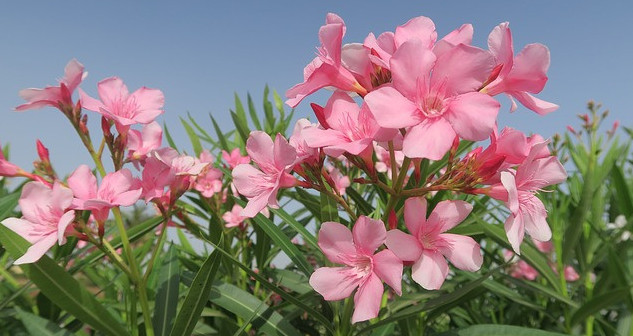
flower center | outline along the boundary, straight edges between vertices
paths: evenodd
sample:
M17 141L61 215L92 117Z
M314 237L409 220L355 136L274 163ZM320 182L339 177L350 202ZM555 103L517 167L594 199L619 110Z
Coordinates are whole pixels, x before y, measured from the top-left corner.
M443 99L437 95L429 96L424 99L419 109L422 110L426 117L431 118L439 117L444 113L445 107L443 103Z

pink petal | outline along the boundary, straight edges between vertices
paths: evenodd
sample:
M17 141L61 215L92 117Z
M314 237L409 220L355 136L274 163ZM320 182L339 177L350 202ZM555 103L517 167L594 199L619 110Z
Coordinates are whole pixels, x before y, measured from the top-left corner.
M50 207L49 211L62 211L66 209L71 205L73 197L72 190L62 185L60 181L55 181L52 188L51 192Z
M448 265L443 255L438 252L430 250L424 250L422 256L412 266L412 279L424 288L428 290L435 290L440 289L448 273Z
M405 136L402 150L405 156L412 158L427 158L431 160L440 160L448 151L452 145L456 134L449 122L441 117L433 119L426 119L419 124L411 128Z
M445 85L447 96L451 96L468 92L477 91L488 77L495 64L494 59L490 53L482 49L476 47L460 44L455 47L438 58L433 69L433 74L431 78L431 86L435 87L441 84Z
M504 77L509 73L512 68L514 55L512 37L508 22L504 22L494 28L489 35L488 40L488 46L491 52L495 56L497 64L502 64L503 66L499 75L500 78Z
M512 91L514 92L510 92L510 95L518 100L526 107L531 110L541 115L545 115L558 109L558 105L539 99L525 92Z
M349 297L358 286L360 281L349 267L321 267L312 274L309 280L310 286L317 292L323 296L325 300L329 301L340 300Z
M142 193L142 189L140 187L139 189L135 189L127 191L120 193L117 195L112 199L112 203L121 206L129 206L133 205L136 201L138 201Z
M456 29L448 34L434 45L433 50L434 54L439 57L451 49L455 46L459 44L463 44L470 45L472 41L473 31L473 26L470 24L463 24L460 28Z
M73 193L75 198L82 200L87 200L92 198L96 198L97 192L97 181L95 176L87 165L81 165L68 177L67 182Z
M533 238L540 241L549 241L552 236L551 230L546 220L547 216L547 213L541 200L531 194L528 198L522 197L521 205L521 212L526 232Z
M264 132L260 131L252 131L249 136L246 146L247 151L251 159L261 167L266 166L274 167L274 145L272 140L269 135Z
M20 206L24 218L33 223L46 222L46 218L50 216L48 207L51 205L51 200L52 190L47 186L40 182L28 182L22 189L21 197L18 202ZM41 210L46 209L45 212Z
M78 89L79 94L80 96L80 100L82 108L92 111L96 112L101 113L101 110L105 107L103 103L100 101L92 97L85 93L82 89Z
M427 221L427 226L422 229L428 231L438 227L439 232L446 232L459 224L469 215L473 208L471 204L467 202L459 200L444 200L446 201L439 202L433 210Z
M69 91L73 92L85 77L86 77L87 73L84 73L84 66L79 62L75 59L71 59L68 63L65 68L65 73L63 81L67 86Z
M347 264L350 257L356 256L357 252L353 240L352 232L342 224L334 222L326 222L321 225L318 236L318 244L326 257L332 262L340 264Z
M435 25L431 19L420 15L419 17L413 18L403 25L396 28L394 36L394 40L396 47L400 47L405 42L413 40L419 40L423 45L429 49L433 46L437 38L437 33L435 30Z
M129 99L136 102L143 114L154 115L163 113L162 109L164 105L164 96L161 90L156 89L152 89L145 87L141 87L130 95ZM137 116L137 118L141 116Z
M239 193L247 198L254 197L265 190L271 189L275 186L268 182L267 175L249 164L239 164L232 172L233 182Z
M423 119L417 107L413 102L406 98L394 88L389 86L384 86L371 92L365 96L365 102L373 115L378 125L385 128L401 128L416 125Z
M360 216L354 225L352 230L354 243L357 249L368 255L373 255L374 251L384 244L386 237L386 229L384 224L381 220L377 220L364 216Z
M448 245L440 248L443 255L447 257L454 266L462 270L474 272L480 269L483 262L480 246L473 238L466 236L454 234L446 234L439 234L440 238Z
M331 145L324 149L325 153L333 157L337 157L341 155L345 152L349 153L353 155L359 155L372 146L373 142L371 138L366 138L360 140L349 142L338 142L338 145ZM368 153L371 154L371 152Z
M541 44L536 43L525 46L522 51L518 53L514 59L514 64L512 69L508 76L506 86L509 91L524 91L532 93L538 93L542 91L548 79L546 74L550 63L550 54L548 48Z
M49 250L54 246L57 241L57 233L53 232L35 243L29 247L25 254L16 260L15 259L14 265L24 264L28 263L32 263L37 261Z
M504 226L508 240L513 249L515 253L520 255L520 246L523 240L524 236L524 226L523 219L520 212L516 218L513 214L510 214L505 223Z
M380 309L380 306L384 289L383 285L378 276L373 273L371 273L367 279L360 286L354 297L354 304L355 308L352 317L352 323L368 320L377 317Z
M464 139L474 141L479 141L487 139L496 127L496 119L500 107L500 103L489 95L477 92L470 92L468 93L459 95L450 101L446 112L443 116L448 120L457 134Z
M423 197L413 197L406 199L404 207L404 214L405 224L412 235L417 236L420 228L426 224L427 212L427 200ZM418 258L413 259L417 260Z
M274 190L270 190L257 195L249 199L249 201L244 209L240 212L240 216L248 218L253 218L263 210L264 210L269 203L269 200Z
M410 234L407 234L397 229L395 229L387 232L386 244L387 248L395 254L399 258L404 261L415 261L419 259L422 253L423 248L419 240L414 236Z
M403 265L402 260L396 256L393 252L387 249L378 253L373 256L374 272L379 278L390 286L398 295L402 295L401 286L402 281Z
M419 95L418 80L423 80L425 83L427 79L431 75L431 71L436 63L436 55L418 40L413 40L400 46L391 58L390 65L393 81L393 86L404 96L413 101Z
M31 232L35 224L32 223L27 220L19 218L5 218L1 223L5 226L13 231L32 244L36 242L41 237L36 235L32 235Z
M294 163L296 159L296 151L281 134L278 133L275 139L274 145L273 156L274 164L276 168L280 171L286 169L290 165Z
M127 99L129 92L126 86L120 78L116 77L111 77L103 80L98 83L98 90L99 96L104 105L109 109L113 106L117 106L121 103L122 99Z
M514 214L518 213L519 209L518 192L515 177L512 173L507 171L500 172L500 179L503 186L507 192L507 205L511 212Z
M65 235L68 225L72 224L75 218L75 211L71 210L63 214L58 223L57 229L57 233L58 243L60 245L64 244L66 241Z

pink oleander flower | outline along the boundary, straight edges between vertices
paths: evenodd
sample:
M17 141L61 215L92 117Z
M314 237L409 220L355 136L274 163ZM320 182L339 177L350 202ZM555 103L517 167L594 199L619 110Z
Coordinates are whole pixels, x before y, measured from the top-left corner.
M89 96L80 89L79 91L83 108L102 114L106 118L114 121L120 131L124 129L127 130L131 124L149 124L159 115L163 113L164 98L163 94L160 90L143 87L130 94L127 87L119 77L111 77L98 82L98 91L101 101L95 99Z
M21 90L19 94L27 103L20 105L15 108L16 111L21 111L41 108L46 106L50 106L61 109L66 108L73 108L72 96L73 92L87 75L82 64L73 58L65 67L65 73L63 78L59 80L59 86L48 86L43 89L39 89L33 88Z
M348 176L344 175L336 168L332 167L328 167L328 171L330 177L334 183L335 187L336 190L339 195L344 195L346 191L346 188L350 186L351 184L350 178Z
M490 96L477 91L486 79L492 69L494 61L492 56L484 50L463 44L456 46L437 57L427 45L419 40L412 39L399 46L390 61L393 83L376 89L365 96L365 101L380 127L397 129L409 127L403 142L403 153L410 158L427 158L433 160L440 160L450 148L456 136L469 140L477 141L485 139L493 132L500 104Z
M539 274L538 271L531 266L523 260L519 260L514 263L510 266L510 276L515 277L513 278L519 279L523 278L530 281L534 281ZM513 252L509 250L504 250L504 258L506 261L510 261L516 256Z
M244 224L242 223L248 218L240 215L240 214L243 209L242 207L236 204L235 204L232 209L232 210L225 213L222 217L225 222L226 222L225 226L228 228L236 227L240 227Z
M359 109L356 102L346 93L339 90L333 94L322 111L325 124L321 124L322 129L315 126L305 128L302 133L308 146L315 148L323 147L324 152L330 156L337 157L346 152L355 155L371 156L373 140L387 141L395 137L397 130L386 130L380 128L364 103Z
M579 275L572 266L565 266L564 269L564 277L566 281L572 282L577 281L580 277Z
M23 216L22 218L7 218L1 222L5 226L21 236L32 244L24 255L17 259L14 264L32 263L38 261L56 242L60 245L65 244L67 227L74 221L75 215L74 210L69 210L73 199L73 192L58 182L53 183L52 188L40 182L28 182L23 188L19 203Z
M102 223L107 219L110 209L116 206L130 206L136 202L140 197L142 192L140 181L132 177L131 172L127 169L123 169L106 175L102 180L98 188L97 185L97 180L95 176L87 165L81 165L70 175L67 182L74 195L72 202L71 208L79 210L91 210L94 217L97 222Z
M169 185L173 181L174 177L169 166L162 161L155 157L150 155L145 161L145 164L142 171L142 177L141 181L142 189L142 198L147 202L163 197L165 193L165 187Z
M354 304L355 308L352 318L353 323L367 320L377 317L384 289L382 282L387 283L397 294L401 296L401 283L403 268L403 263L393 252L387 249L374 253L385 242L386 230L382 221L360 216L351 231L342 224L334 222L327 222L323 223L318 235L318 244L325 255L331 262L346 265L342 267L322 267L316 270L310 278L309 282L312 287L328 301L340 300L349 297L354 290L358 288L354 296Z
M338 16L332 13L328 13L326 17L326 24L319 29L319 39L321 43L317 57L309 64L304 68L304 82L296 85L289 89L286 93L287 101L285 103L292 107L296 107L306 96L320 89L328 86L332 86L345 91L356 92L362 96L367 93L366 89L358 82L354 75L342 60L342 40L346 29L344 21Z
M505 229L510 243L515 253L520 254L520 245L526 232L533 238L539 241L548 241L551 237L551 231L546 220L547 212L542 202L534 195L547 186L560 183L566 180L567 176L566 171L556 157L552 156L541 158L537 158L542 152L547 143L546 141L532 147L529 155L523 163L515 170L511 169L501 172L500 177L501 183L492 186L489 195L494 198L504 201L511 212L505 223Z
M21 168L14 164L5 159L1 144L0 146L0 176L10 177L14 177L20 175L23 171Z
M374 144L374 152L376 153L377 161L375 165L376 171L383 173L387 173L388 176L391 176L391 159L389 151L383 147L376 144ZM404 159L404 155L401 150L394 151L395 159L396 164L398 168L402 165Z
M177 151L172 148L166 147L150 153L163 163L170 169L165 178L162 182L167 182L171 191L172 201L174 201L186 191L193 187L197 177L202 174L213 160L212 156L207 152L201 153L201 157L208 162L201 162L200 159L186 155L180 155ZM212 178L218 174L213 174L210 177Z
M207 168L202 174L198 175L195 181L194 189L200 192L202 196L208 198L212 197L215 193L219 193L222 189L222 178L223 174L222 171L216 168L207 167Z
M558 105L538 99L528 93L540 93L548 80L547 73L550 63L550 54L547 47L539 43L529 44L515 57L513 47L512 37L508 22L504 22L493 29L488 38L488 43L490 51L496 58L498 73L481 91L493 96L505 92L510 98L512 103L511 112L517 109L515 98L526 107L541 115L547 114L557 109Z
M162 136L163 132L161 126L156 122L151 122L151 123L144 125L141 131L135 130L129 130L128 136L127 147L129 151L128 156L131 161L143 161L151 151L155 150L161 147L162 141Z
M312 127L316 127L316 125L311 123L308 119L302 118L297 121L294 128L293 133L289 139L289 144L295 148L297 156L295 163L295 165L299 165L303 163L312 164L318 162L319 158L319 153L318 149L309 146L306 142L305 136L306 136L305 130Z
M237 165L242 164L246 164L250 163L250 157L246 156L242 156L239 148L235 148L229 153L223 150L222 152L222 156L223 160L227 163L230 169L234 169Z
M411 234L407 234L397 229L387 232L386 246L397 256L404 261L413 261L412 272L412 279L426 289L431 290L439 289L448 275L447 257L456 268L473 272L479 270L483 261L479 244L470 237L445 232L456 226L466 218L472 210L472 205L463 201L443 201L437 204L427 220L426 218L427 202L424 198L417 197L407 199L404 210L405 214L405 224Z
M259 169L247 164L240 164L232 171L233 182L238 192L250 200L240 215L251 218L268 206L278 209L277 193L280 188L288 188L293 186L298 182L290 173L296 160L296 151L281 134L277 134L274 143L268 134L260 131L252 131L247 141L246 148L251 159L258 165Z

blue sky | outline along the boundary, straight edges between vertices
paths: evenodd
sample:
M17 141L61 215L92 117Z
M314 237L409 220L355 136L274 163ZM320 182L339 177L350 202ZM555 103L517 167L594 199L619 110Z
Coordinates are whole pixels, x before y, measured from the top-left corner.
M59 173L70 173L78 164L90 162L67 120L53 108L18 113L11 110L23 102L17 94L20 89L55 84L68 60L75 57L84 64L89 74L81 88L96 97L96 82L112 75L120 76L132 91L142 86L161 89L166 96L165 115L159 119L167 123L180 145L188 142L178 120L188 112L211 130L208 113L213 113L225 129L230 129L229 108L233 107L233 92L243 96L250 91L259 108L263 89L266 84L283 94L291 86L302 80L302 69L314 56L318 32L327 12L336 12L347 22L347 34L344 42L361 42L369 32L392 31L412 17L423 15L434 19L440 37L464 23L473 23L475 30L474 44L484 48L489 31L500 22L510 21L516 52L528 43L541 42L550 48L552 60L548 85L538 97L559 104L560 110L542 118L522 107L512 115L507 112L507 99L498 97L504 104L500 117L500 124L548 136L563 131L566 125L577 124L576 114L585 112L586 102L592 98L611 110L611 122L618 119L626 126L633 126L632 110L628 100L633 94L633 39L629 34L633 5L626 2L552 1L403 1L395 3L360 1L326 1L312 2L296 1L155 1L151 2L105 1L15 1L2 3L0 13L0 43L3 52L0 58L0 142L11 143L13 161L28 169L36 156L35 139L39 138L50 148L53 161ZM297 116L311 116L309 102L325 103L323 94L299 104ZM92 125L98 126L98 116L92 115Z

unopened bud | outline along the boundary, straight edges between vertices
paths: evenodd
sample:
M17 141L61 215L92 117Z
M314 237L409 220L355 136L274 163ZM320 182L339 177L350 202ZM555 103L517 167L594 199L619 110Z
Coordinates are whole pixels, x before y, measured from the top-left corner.
M324 108L318 104L312 103L310 105L312 108L319 123L323 128L327 129L331 128L330 127L327 122L324 113Z
M50 162L49 154L49 150L45 147L39 139L36 140L36 144L37 152L39 157L42 162Z
M389 214L388 218L388 222L390 230L396 229L398 225L398 220L395 211L392 209Z
M81 132L81 133L87 136L89 135L89 131L87 127L88 117L87 115L83 115L79 124L79 128Z

